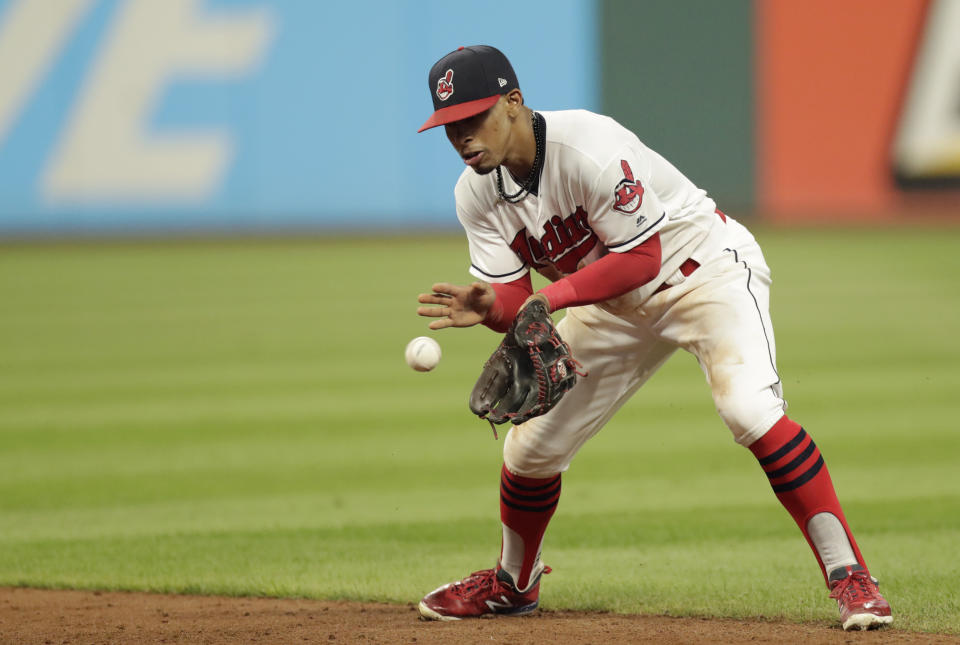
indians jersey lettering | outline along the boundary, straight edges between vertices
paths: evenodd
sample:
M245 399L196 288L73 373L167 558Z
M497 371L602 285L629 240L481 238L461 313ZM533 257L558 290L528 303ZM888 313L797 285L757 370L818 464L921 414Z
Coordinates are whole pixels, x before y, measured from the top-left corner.
M468 237L472 275L490 282L507 282L519 278L532 268L554 278L571 273L610 252L626 252L659 232L663 251L661 276L649 284L649 292L669 277L702 241L717 220L714 202L658 154L643 145L637 137L610 118L580 110L541 113L546 123L546 150L537 190L513 205L499 198L493 174L479 175L467 167L456 186L457 213ZM515 193L519 187L507 171L502 172L506 191Z
M581 261L593 250L597 243L597 237L588 224L586 211L580 206L576 211L565 218L554 216L543 225L543 234L539 239L534 237L525 229L518 232L509 246L524 263L537 269L542 269L552 264L565 274L574 273Z

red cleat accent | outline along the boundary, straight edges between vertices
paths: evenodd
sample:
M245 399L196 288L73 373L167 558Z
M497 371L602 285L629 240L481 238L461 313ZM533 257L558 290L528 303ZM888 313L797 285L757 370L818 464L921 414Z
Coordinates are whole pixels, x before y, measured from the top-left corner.
M539 605L539 575L527 591L520 593L515 588L511 576L500 567L475 572L462 580L444 585L425 596L419 604L419 612L424 619L449 621L492 615L519 616L533 612ZM544 567L542 573L550 573L550 567Z
M837 600L840 613L840 619L844 630L856 629L863 630L876 628L891 623L893 619L889 603L879 592L877 582L865 569L854 570L855 567L846 567L848 575L842 578L831 580L830 585L831 590L830 597Z

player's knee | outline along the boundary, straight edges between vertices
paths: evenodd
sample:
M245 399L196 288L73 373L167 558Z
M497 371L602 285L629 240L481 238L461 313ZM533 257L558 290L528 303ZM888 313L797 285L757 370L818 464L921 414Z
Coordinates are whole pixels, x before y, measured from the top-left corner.
M570 457L569 452L560 445L537 441L519 427L513 427L506 435L504 447L504 463L509 471L521 476L536 478L550 477L565 470L568 466Z
M735 440L742 445L748 445L760 436L783 415L785 405L782 400L771 392L759 393L741 393L733 391L714 396L714 400L718 413L733 434Z

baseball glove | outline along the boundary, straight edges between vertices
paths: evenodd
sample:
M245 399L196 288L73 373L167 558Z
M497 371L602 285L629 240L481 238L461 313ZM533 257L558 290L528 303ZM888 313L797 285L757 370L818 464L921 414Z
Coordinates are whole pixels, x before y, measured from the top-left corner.
M469 404L472 412L489 421L496 437L495 424L502 424L508 421L518 424L545 413L552 409L575 384L577 375L587 376L577 368L583 367L571 355L569 346L558 334L544 304L536 299L518 313L506 335L484 366L483 370L471 393Z

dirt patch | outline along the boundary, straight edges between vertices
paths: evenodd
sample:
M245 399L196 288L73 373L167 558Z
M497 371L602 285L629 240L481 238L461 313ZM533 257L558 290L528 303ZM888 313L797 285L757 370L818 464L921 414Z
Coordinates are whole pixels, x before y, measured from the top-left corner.
M201 643L205 644L266 643L364 643L404 643L420 645L459 643L508 643L512 645L540 644L681 643L960 643L959 637L917 634L890 629L852 634L833 626L793 624L778 622L679 618L548 611L521 618L504 618L444 623L420 621L415 606L328 602L292 599L239 598L1 588L0 593L0 643L75 645L114 643Z

